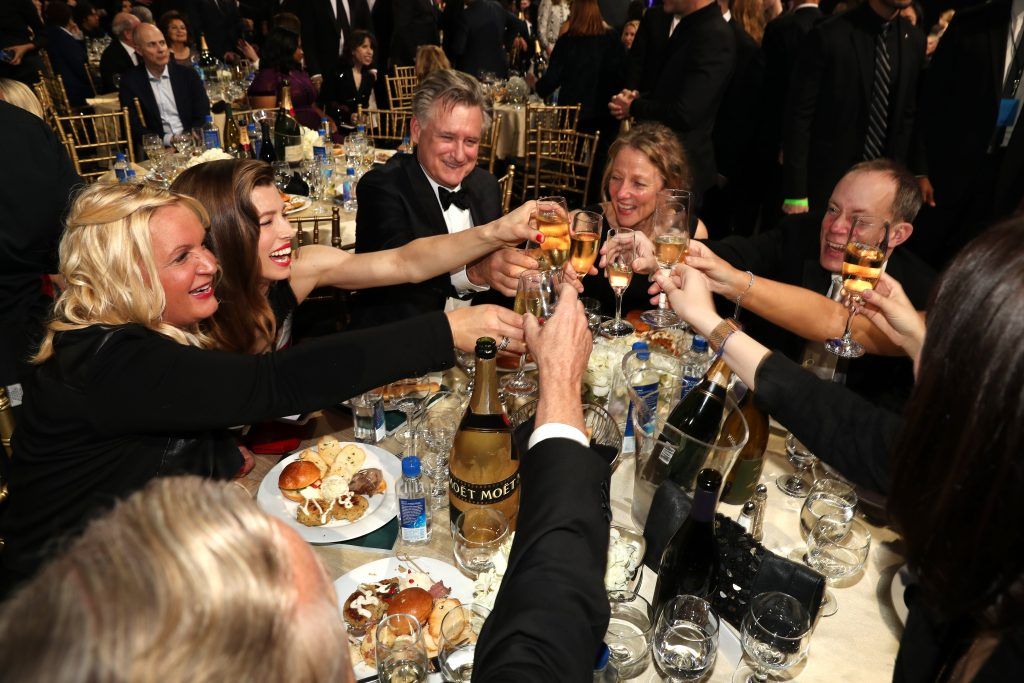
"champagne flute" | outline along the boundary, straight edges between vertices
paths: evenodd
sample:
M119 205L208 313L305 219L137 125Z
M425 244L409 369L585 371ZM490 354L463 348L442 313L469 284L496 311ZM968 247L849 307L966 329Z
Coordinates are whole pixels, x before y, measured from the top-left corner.
M859 216L853 220L844 255L844 260L842 268L843 290L848 298L849 313L843 337L826 340L825 346L828 351L842 358L857 358L863 356L865 352L863 346L854 340L851 335L852 321L863 301L861 293L874 288L884 269L888 245L890 222L867 216Z
M570 231L571 246L570 251L570 260L572 267L579 277L583 278L590 270L597 258L603 226L603 217L599 214L593 212L581 210L575 214L571 222Z
M858 520L849 518L842 514L826 514L817 520L808 537L807 565L825 576L828 585L834 585L838 580L856 573L864 566L870 549L871 536L867 526ZM834 615L838 610L838 604L832 590L826 589L821 608L821 615L825 617Z
M570 246L568 211L566 201L563 197L553 196L537 199L536 217L538 229L545 237L544 242L539 244L531 240L527 242L526 251L539 261L541 269L560 269L569 258Z
M526 270L520 275L514 307L515 312L521 315L529 312L543 322L553 311L557 296L557 288L560 283L560 272L552 270ZM527 397L537 391L538 385L536 381L525 374L525 363L526 353L522 353L519 359L518 371L513 376L504 378L500 384L501 392L516 397Z
M624 291L629 285L632 278L632 263L636 257L635 237L634 231L623 228L610 228L606 240L609 247L606 257L606 276L616 296L616 311L614 319L602 323L598 329L603 336L610 337L617 337L631 334L634 330L633 325L621 318L622 295Z
M272 163L272 168L274 175L276 184L280 192L287 193L287 187L292 179L292 172L289 164L285 161L276 161Z
M754 665L741 665L735 672L732 679L733 683L759 683L769 680L769 672L782 672L799 664L807 654L811 630L808 614L801 603L791 596L780 592L767 592L755 596L750 603L749 610L742 623L742 648L745 655L752 661Z
M678 263L683 261L688 252L690 215L692 203L692 195L689 191L677 189L667 189L659 192L652 222L655 257L661 270L667 273ZM676 326L681 322L680 318L668 308L666 295L662 292L659 297L658 308L646 311L641 316L641 320L656 329Z

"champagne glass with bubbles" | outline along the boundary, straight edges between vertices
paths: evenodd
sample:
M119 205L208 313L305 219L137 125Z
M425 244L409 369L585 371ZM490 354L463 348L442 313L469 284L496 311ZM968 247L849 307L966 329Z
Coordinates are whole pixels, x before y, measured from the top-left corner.
M598 329L603 336L610 337L619 337L634 333L633 325L622 319L621 312L623 293L630 283L632 278L632 264L636 257L635 235L633 230L622 228L610 228L606 240L608 247L606 255L606 276L616 296L616 311L614 319L602 323Z
M692 194L685 190L667 189L659 192L652 222L655 257L661 270L667 274L678 263L683 261L688 252L690 234L689 229ZM668 308L666 294L660 293L657 309L645 311L641 316L641 320L656 329L676 326L681 322L680 318Z
M597 258L603 226L603 217L599 214L593 212L580 210L574 215L570 227L571 246L570 251L570 261L573 269L581 279L587 274Z
M888 221L868 216L860 216L853 219L850 232L844 252L844 260L842 268L843 290L847 298L849 312L843 337L826 340L825 345L828 351L842 358L857 358L863 356L865 352L864 347L851 337L852 321L863 302L862 293L875 287L884 269L888 244L890 225Z
M570 248L570 236L567 203L563 196L540 197L537 201L536 219L539 232L544 235L544 242L538 243L532 240L527 240L526 251L539 262L541 269L560 269L569 258Z
M542 322L553 313L557 297L557 289L561 282L561 275L559 271L551 270L525 270L520 275L514 306L515 312L521 315L530 312ZM500 387L504 394L517 397L527 397L537 391L538 385L536 381L526 375L525 368L526 352L520 355L518 369L514 376L503 378Z

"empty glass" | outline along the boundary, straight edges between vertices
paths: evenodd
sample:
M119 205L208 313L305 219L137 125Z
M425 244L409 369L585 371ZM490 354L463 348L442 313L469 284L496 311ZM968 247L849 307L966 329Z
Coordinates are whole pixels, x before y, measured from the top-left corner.
M432 485L430 489L430 502L432 509L441 509L447 505L449 458L455 435L465 409L464 396L450 392L440 392L432 397L432 403L422 419L419 431L427 448L421 459L423 472L430 478Z
M470 683L472 676L475 646L484 623L491 611L485 606L473 603L469 603L454 608L444 616L440 629L440 639L438 643L438 659L442 673L447 681L458 683Z
M661 608L655 628L652 647L656 666L661 675L670 681L693 681L704 677L713 667L716 659L718 644L719 618L709 603L699 597L683 595L672 598Z
M428 670L428 658L419 623L416 618L405 614L393 614L384 619L377 625L375 644L376 665L379 683L420 683L427 680Z
M855 574L864 566L870 549L871 535L866 525L856 519L850 519L841 514L827 514L818 519L808 537L807 564L825 577L829 585L833 585L842 578ZM826 590L821 607L821 615L827 617L836 613L838 609L837 602L831 590Z
M647 668L649 660L649 651L655 623L654 609L647 600L635 593L622 591L609 593L610 605L610 619L605 639L610 651L610 658L620 678L624 680L638 676Z
M416 454L414 441L415 431L414 418L421 401L429 396L432 388L437 390L437 385L430 385L427 376L417 377L404 379L388 384L384 392L384 406L386 410L399 410L405 414L405 425L394 434L395 438L407 449L408 454Z
M742 623L742 646L744 654L753 665L745 664L738 667L732 678L733 683L755 683L767 681L770 673L785 671L798 664L807 654L811 631L808 615L802 604L792 596L779 592L767 592L755 596L750 603L749 610Z
M808 495L811 484L803 477L803 473L811 468L815 460L815 456L791 433L787 433L785 444L788 459L794 466L796 470L793 474L780 476L776 481L778 488L787 495L800 498Z
M483 572L493 570L493 558L509 534L508 520L500 510L489 508L470 508L457 516L452 524L453 550L457 564L464 573L475 579Z
M276 187L283 193L287 192L287 188L292 179L292 171L290 165L285 161L275 161L272 164Z

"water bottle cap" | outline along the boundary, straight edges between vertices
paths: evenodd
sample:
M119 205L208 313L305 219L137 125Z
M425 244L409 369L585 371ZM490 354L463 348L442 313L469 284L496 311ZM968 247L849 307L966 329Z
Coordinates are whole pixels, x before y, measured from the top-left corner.
M211 115L206 115L205 118L205 122L208 123L212 123L213 121L213 116Z
M608 646L603 642L598 653L597 659L594 666L594 671L602 671L607 667L610 656L610 651Z
M420 476L421 470L421 466L419 458L413 454L402 458L402 471L404 477L413 478Z
M136 172L133 168L129 168L126 173L127 177L131 178L136 176Z
M122 152L117 152L116 155L116 161L125 161L126 157L124 153Z
M702 353L708 351L708 343L707 339L699 335L694 335L692 341L691 349Z
M650 358L649 347L646 341L637 341L632 344L632 350L638 351L636 358L641 361L645 361Z
M346 174L349 175L353 176L355 175L355 171L353 167L349 166L348 168L347 166Z

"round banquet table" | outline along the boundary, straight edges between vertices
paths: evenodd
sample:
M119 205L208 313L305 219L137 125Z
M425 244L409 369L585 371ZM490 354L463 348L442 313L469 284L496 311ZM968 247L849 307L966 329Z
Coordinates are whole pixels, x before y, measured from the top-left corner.
M833 588L840 609L834 616L819 619L811 639L809 657L789 675L809 683L830 680L851 680L860 683L880 683L891 680L902 626L895 612L890 594L892 579L904 561L900 554L900 538L892 530L875 524L859 515L870 528L872 543L866 568L846 585ZM791 498L781 493L773 481L781 474L791 472L784 450L785 431L773 423L762 480L769 485L763 544L770 550L782 556L803 545L799 530L799 514L803 499ZM382 550L338 544L312 546L333 580L366 563L404 551L403 548ZM632 457L623 460L612 477L611 494L614 522L633 527L630 509L634 469ZM433 533L430 543L410 551L410 555L435 558L453 564L448 510L433 511ZM351 418L347 414L325 411L315 416L311 438L303 446L313 445L317 436L332 434L340 440L352 440ZM256 455L255 468L238 482L254 496L264 475L275 465L281 456ZM731 680L735 666L720 654L708 682L723 683ZM447 386L464 386L468 381L461 369L453 369L444 375ZM640 593L649 598L654 586L654 576L647 569ZM651 663L645 672L633 680L644 682L661 680ZM739 515L740 507L722 503L718 511L735 519ZM377 445L398 454L401 448L392 437Z

